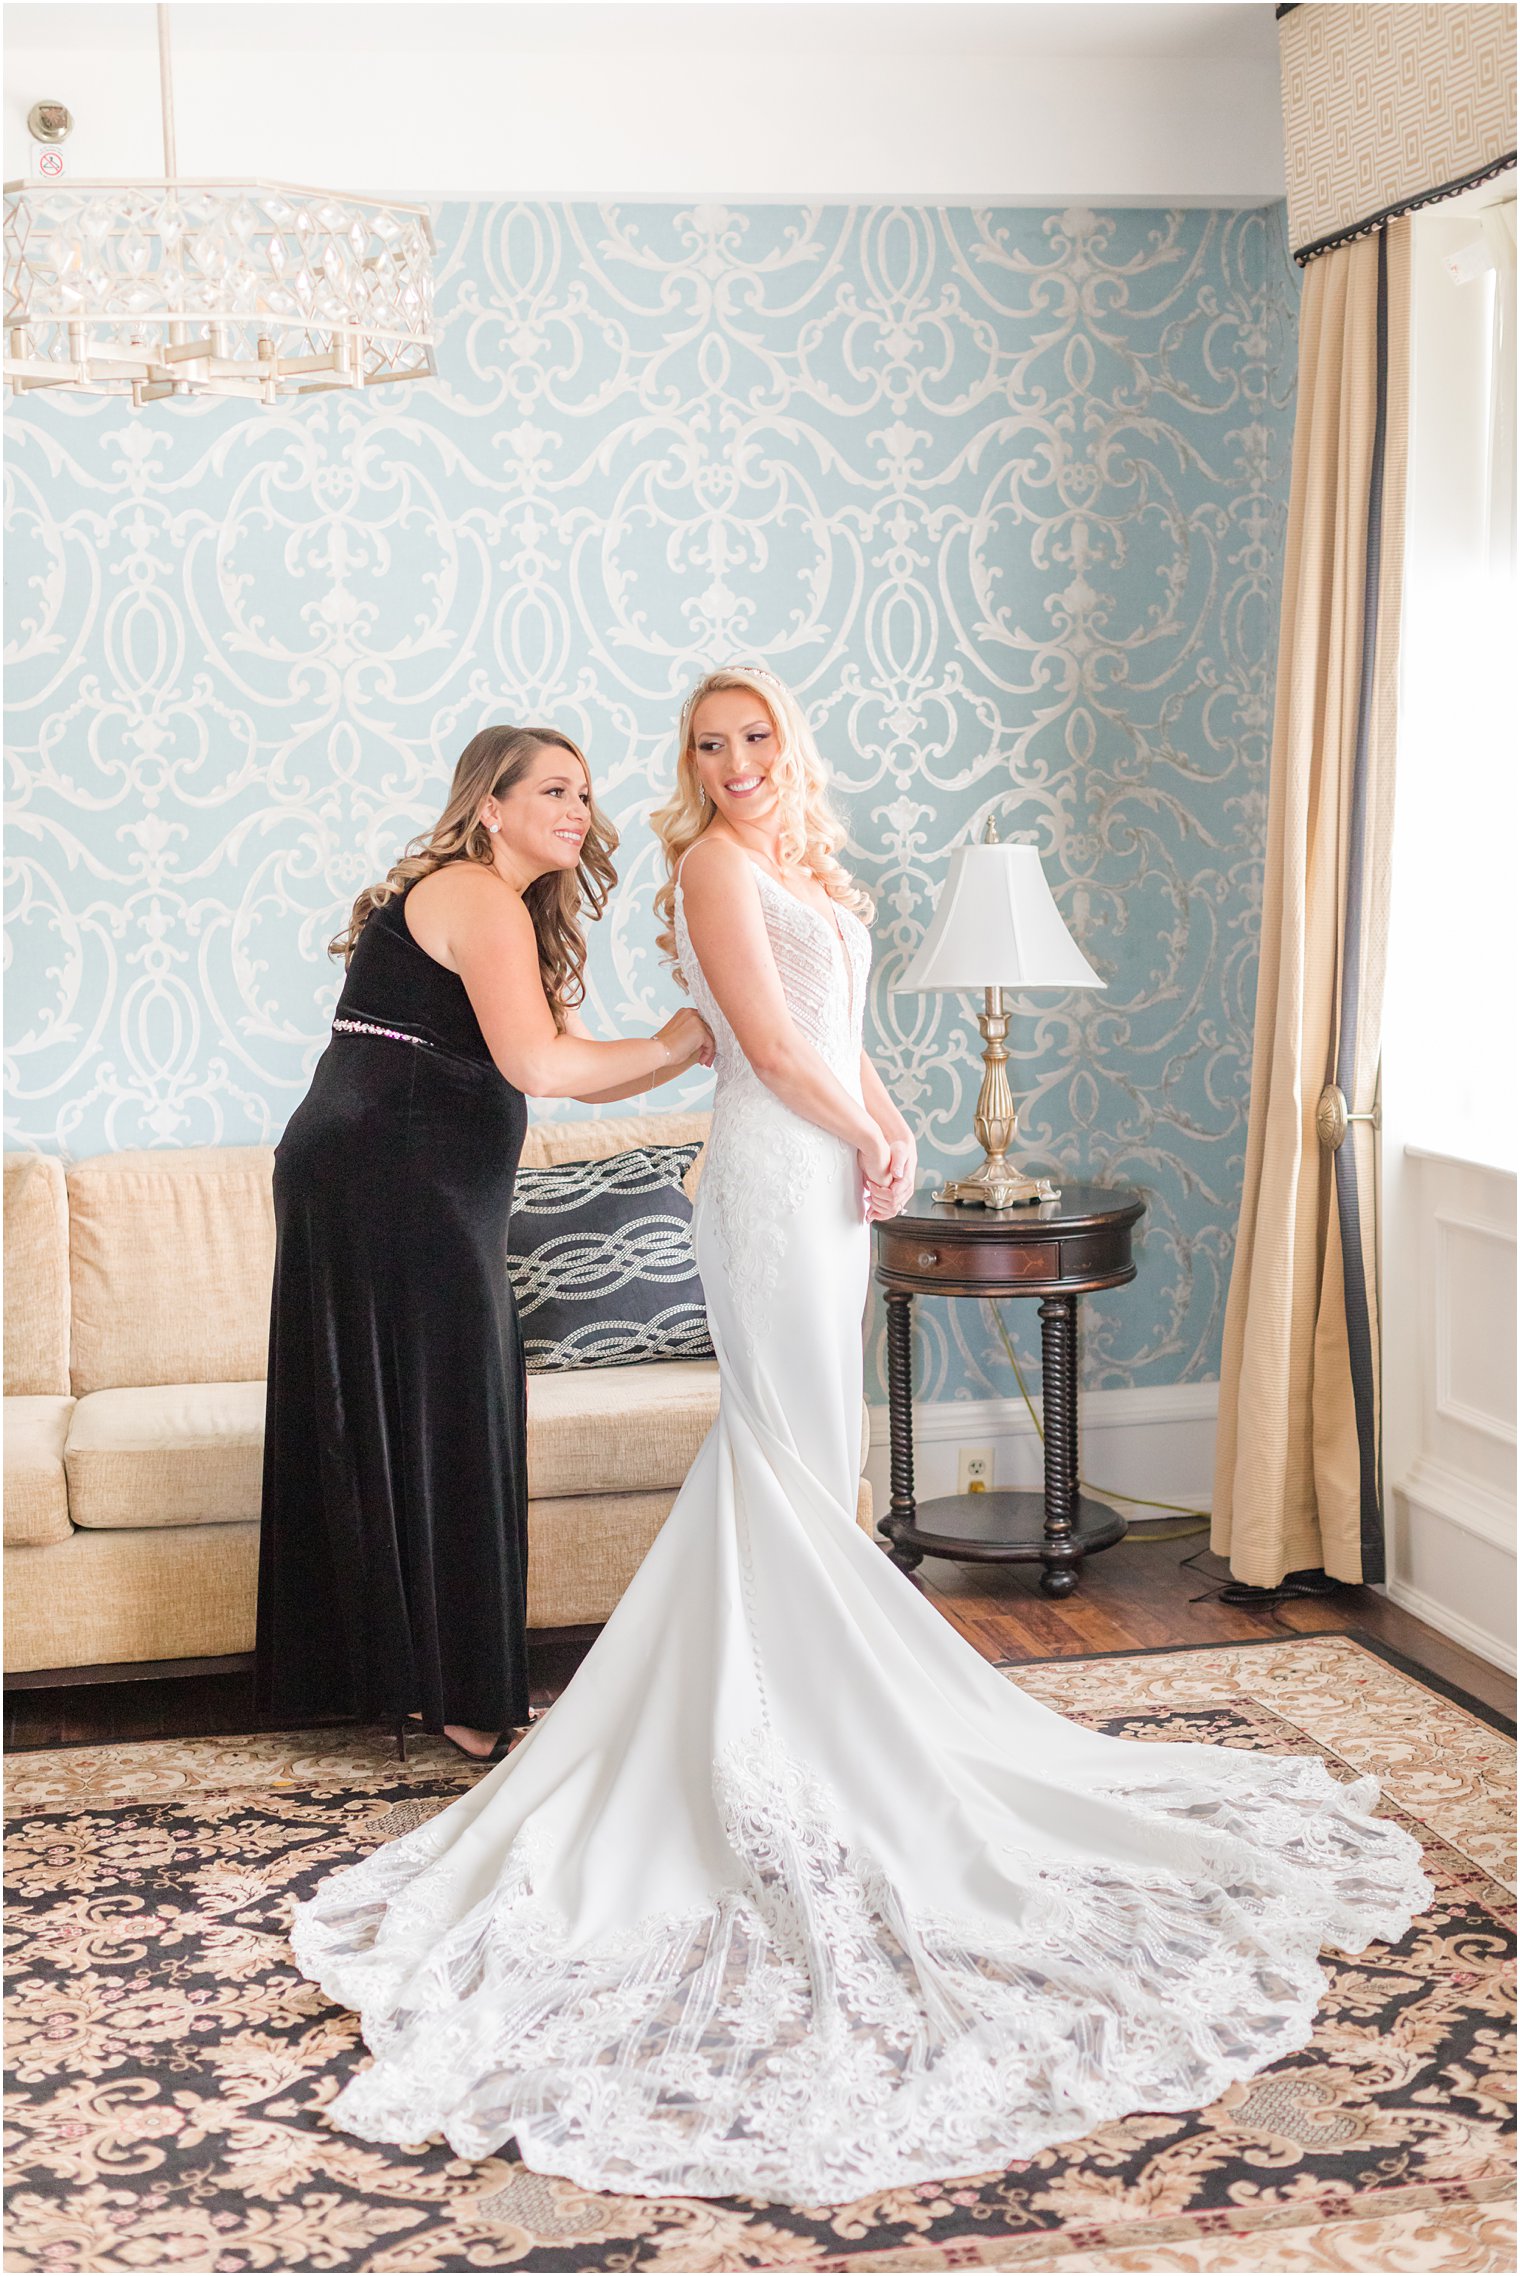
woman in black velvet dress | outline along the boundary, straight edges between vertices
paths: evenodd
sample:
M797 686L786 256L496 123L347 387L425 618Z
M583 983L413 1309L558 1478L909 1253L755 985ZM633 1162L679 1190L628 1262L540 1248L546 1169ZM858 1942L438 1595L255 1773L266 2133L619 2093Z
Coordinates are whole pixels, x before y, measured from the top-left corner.
M695 1012L682 1009L652 1038L594 1043L573 1011L583 994L582 910L599 916L613 881L614 832L595 807L584 756L554 730L494 728L478 734L460 757L444 815L377 886L365 889L333 950L349 960L330 1041L275 1153L277 1245L268 1377L256 1673L259 1710L277 1720L416 1716L473 1755L488 1755L502 1733L527 1721L525 1389L521 1348L507 1270L507 1229L529 1095L603 1101L633 1095L710 1057L710 1038Z

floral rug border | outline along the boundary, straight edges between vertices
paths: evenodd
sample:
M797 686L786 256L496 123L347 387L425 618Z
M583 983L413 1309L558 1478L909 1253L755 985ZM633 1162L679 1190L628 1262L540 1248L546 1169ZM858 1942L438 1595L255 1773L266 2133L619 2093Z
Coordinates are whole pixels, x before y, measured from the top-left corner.
M1398 1952L1335 1965L1315 2044L1197 2115L1137 2115L1007 2173L909 2189L834 2208L596 2197L496 2156L471 2168L437 2146L390 2154L330 2133L321 2113L354 2057L352 2024L289 1969L282 1928L293 1889L466 1789L477 1775L446 1747L424 1744L402 1765L381 1733L329 1732L56 1750L10 1758L21 1947L11 1986L18 2005L11 2269L519 2269L540 2276L627 2270L657 2276L807 2276L984 2267L1032 2271L1479 2269L1513 2268L1512 2176L1504 2154L1506 2046L1498 1941L1506 1920L1514 1746L1492 1726L1360 1640L1338 1634L1023 1663L1004 1670L1047 1704L1145 1740L1206 1734L1220 1743L1319 1752L1343 1775L1371 1768L1430 1845L1439 1901ZM112 1943L140 1918L157 1922L144 1959L119 1964ZM134 1998L183 2005L183 2024L145 2016L133 2040Z

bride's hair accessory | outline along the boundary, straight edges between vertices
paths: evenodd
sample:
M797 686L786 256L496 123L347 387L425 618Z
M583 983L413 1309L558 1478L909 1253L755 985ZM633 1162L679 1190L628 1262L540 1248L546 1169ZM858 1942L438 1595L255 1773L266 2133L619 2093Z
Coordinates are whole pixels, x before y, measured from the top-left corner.
M754 661L742 661L719 667L720 671L766 682L784 694L789 693L782 681L770 668Z

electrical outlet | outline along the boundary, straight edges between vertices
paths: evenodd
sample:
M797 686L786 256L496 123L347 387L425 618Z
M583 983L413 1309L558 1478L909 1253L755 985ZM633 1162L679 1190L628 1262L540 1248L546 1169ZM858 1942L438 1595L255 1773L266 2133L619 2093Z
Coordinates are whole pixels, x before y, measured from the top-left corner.
M988 1492L992 1489L993 1450L985 1447L961 1448L959 1454L958 1491L963 1494Z

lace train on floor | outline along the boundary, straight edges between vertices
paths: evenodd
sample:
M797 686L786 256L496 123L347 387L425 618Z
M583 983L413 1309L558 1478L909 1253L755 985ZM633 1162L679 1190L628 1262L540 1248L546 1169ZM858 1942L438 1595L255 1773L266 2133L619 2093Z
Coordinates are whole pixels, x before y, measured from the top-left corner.
M1185 1827L1209 1877L999 1854L1006 1883L996 1923L910 1913L870 1858L842 1846L830 1800L803 1765L760 1734L728 1750L713 1774L736 1881L708 1908L647 1918L594 1948L571 1949L563 1921L536 1891L531 1827L488 1897L460 1915L455 1871L433 1824L388 1845L329 1883L298 1913L292 1939L301 1970L359 2015L375 2061L340 2094L331 2115L363 2138L409 2144L441 2131L460 2156L479 2159L514 2137L528 2163L591 2188L646 2194L754 2195L835 2204L879 2187L987 2170L1130 2111L1194 2109L1308 2040L1321 1987L1318 1950L1396 1940L1429 1896L1414 1841L1372 1816L1374 1780L1338 1785L1318 1762L1221 1751L1216 1770L1183 1776L1160 1755L1154 1780L1107 1791L1147 1819Z

